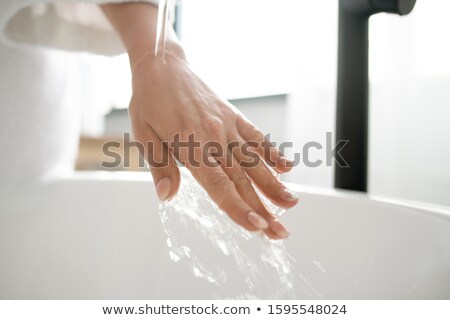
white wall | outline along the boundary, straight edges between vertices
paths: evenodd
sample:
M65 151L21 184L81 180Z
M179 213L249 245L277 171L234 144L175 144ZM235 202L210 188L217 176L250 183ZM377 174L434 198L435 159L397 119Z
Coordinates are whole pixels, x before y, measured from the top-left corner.
M378 66L371 70L373 75L371 117L372 115L371 130L371 192L378 194L413 199L450 205L450 43L447 36L450 25L448 17L450 2L445 0L418 1L414 12L409 16L402 19L387 15L375 17L372 22L372 66ZM380 30L375 34L375 28Z
M302 1L302 9L298 13L298 17L295 21L293 41L297 42L298 69L297 74L297 88L290 96L288 106L288 115L286 119L287 134L285 140L294 142L294 151L301 153L304 145L310 141L315 141L325 145L326 132L333 132L335 119L335 99L337 71L337 1L321 0L317 1ZM310 168L300 164L290 174L286 176L286 180L311 185L331 188L333 184L333 169L324 165L314 168ZM315 157L324 159L324 152L322 151L310 154L313 161Z

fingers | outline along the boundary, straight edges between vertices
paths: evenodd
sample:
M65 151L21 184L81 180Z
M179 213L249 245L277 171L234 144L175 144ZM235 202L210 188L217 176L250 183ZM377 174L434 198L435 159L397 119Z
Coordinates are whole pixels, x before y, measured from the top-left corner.
M180 181L180 171L172 155L166 146L162 142L153 130L152 128L148 127L143 129L137 129L134 134L135 138L141 145L140 150L148 164L154 181L158 197L162 201L168 200L174 197L179 189Z
M226 212L233 221L239 225L250 231L266 230L269 226L268 222L262 217L260 212L256 212L240 195L235 185L217 162L217 166L208 166L202 165L199 167L195 167L189 166L188 168L196 179L207 192L213 201L217 204L219 208Z
M272 202L282 208L290 208L298 203L298 195L288 189L280 182L278 178L256 154L254 154L254 149L249 150L245 147L245 141L240 137L236 137L234 141L236 141L235 146L240 145L232 149L233 155L237 159L238 163L245 171L248 176L254 183L257 188ZM253 151L253 156L249 158L250 151Z
M158 197L162 200L169 200L177 193L180 183L180 173L173 154L190 170L195 179L199 182L219 208L226 212L235 223L250 231L263 231L271 239L279 239L286 238L289 234L286 228L270 213L257 194L251 181L273 202L283 207L291 207L297 202L272 173L263 161L258 161L257 166L242 168L239 162L243 156L241 152L236 152L236 159L231 152L232 163L230 167L226 161L216 159L217 155L204 152L201 147L190 150L184 148L176 152L172 149L174 144L169 144L169 148L165 145L151 127L142 126L135 129L135 139L140 143L142 148L141 152L148 163L153 176ZM226 145L221 138L222 143L217 143L225 147ZM205 155L209 160L205 163ZM241 143L245 141L239 137ZM260 160L259 155L254 155ZM206 141L204 138L199 141Z
M236 124L238 131L242 138L254 147L256 151L265 162L279 173L283 173L288 171L293 167L293 162L289 160L275 147L272 144L259 129L258 129L250 122L242 116L238 116L237 119Z
M271 239L277 240L287 238L289 234L288 230L271 214L262 202L244 171L239 165L237 161L233 156L231 165L226 165L222 162L222 167L224 171L235 185L236 189L242 198L248 205L265 219L269 223L269 228L264 230L265 234Z

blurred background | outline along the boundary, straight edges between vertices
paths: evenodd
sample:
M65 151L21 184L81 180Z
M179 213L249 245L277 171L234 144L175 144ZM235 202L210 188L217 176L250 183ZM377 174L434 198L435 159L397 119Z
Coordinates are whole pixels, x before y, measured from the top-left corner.
M326 132L334 132L337 59L337 0L183 0L178 3L176 28L193 68L217 92L230 101L276 142L293 141L293 147L287 154L302 153L303 145L309 141L316 141L325 145ZM372 17L370 23L370 158L369 191L374 195L428 202L450 206L450 42L447 34L450 29L450 0L418 0L414 12L404 17L382 14ZM127 106L131 94L128 61L126 55L110 58L88 55L78 56L74 57L81 66L74 82L82 84L81 93L83 109L82 134L77 165L78 170L100 170L103 158L101 148L106 140L121 140L124 133L131 131L127 113ZM333 169L324 165L312 169L300 164L283 179L305 185L329 188L333 188ZM310 153L310 159L324 158L325 150L318 150ZM136 153L132 167L125 170L138 170Z

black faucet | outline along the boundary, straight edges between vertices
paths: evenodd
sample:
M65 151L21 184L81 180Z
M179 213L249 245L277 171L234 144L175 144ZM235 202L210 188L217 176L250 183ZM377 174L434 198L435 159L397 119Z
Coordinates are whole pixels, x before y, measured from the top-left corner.
M401 15L405 15L412 11L417 0L339 0L339 30L337 98L336 121L336 141L347 140L348 142L339 154L347 162L348 167L335 165L335 188L367 192L368 150L368 99L369 89L368 66L368 37L369 17L374 14L382 12L395 13Z

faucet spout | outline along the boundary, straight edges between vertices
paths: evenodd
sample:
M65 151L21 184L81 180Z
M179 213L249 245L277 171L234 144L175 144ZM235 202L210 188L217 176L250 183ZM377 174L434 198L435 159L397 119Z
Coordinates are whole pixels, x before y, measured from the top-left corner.
M404 15L412 11L416 0L339 0L339 34L338 57L338 73L336 119L336 141L347 141L346 147L339 152L348 165L345 167L335 166L335 188L367 192L368 152L368 107L369 87L368 64L369 59L368 46L369 17L375 13L386 12Z

